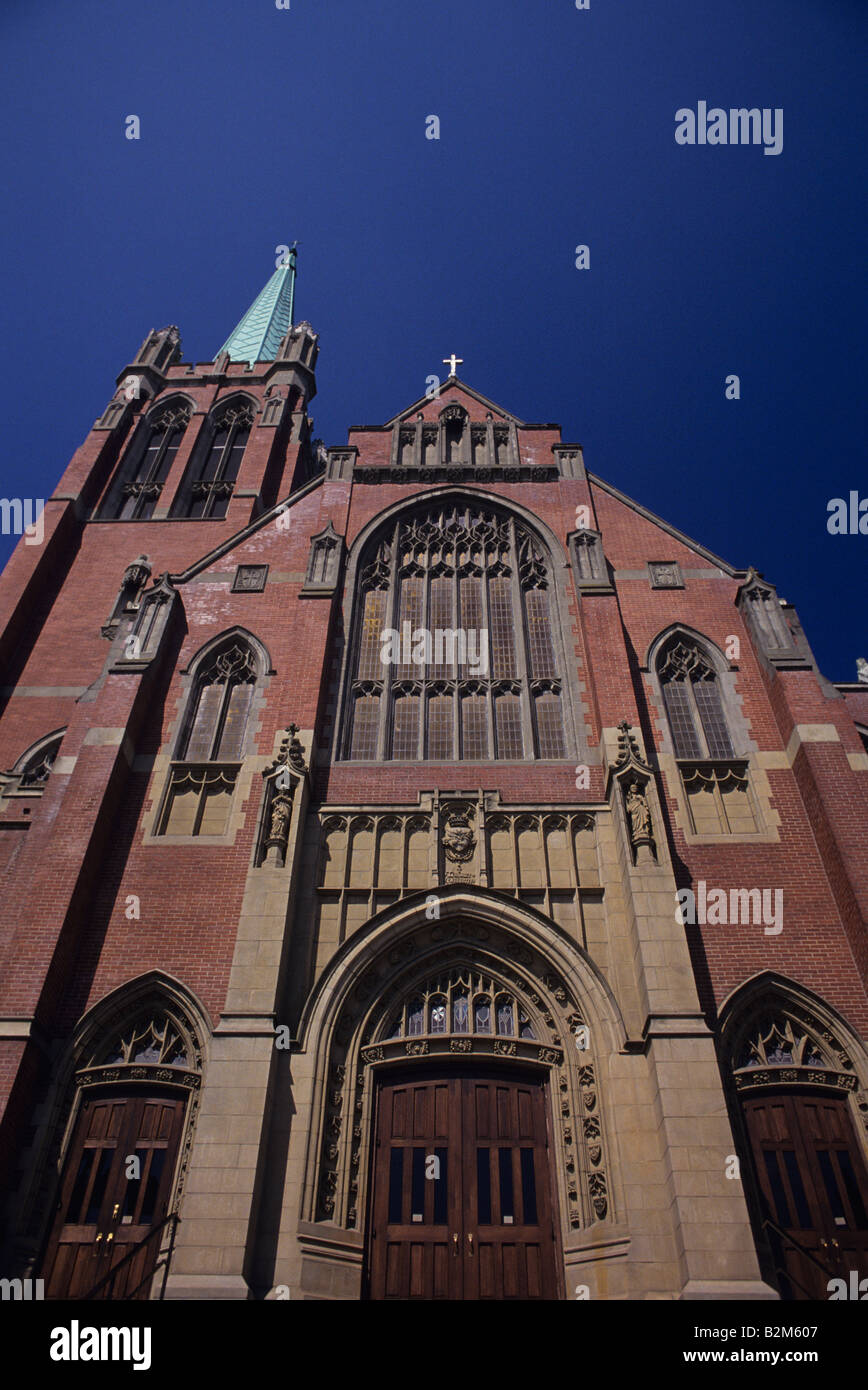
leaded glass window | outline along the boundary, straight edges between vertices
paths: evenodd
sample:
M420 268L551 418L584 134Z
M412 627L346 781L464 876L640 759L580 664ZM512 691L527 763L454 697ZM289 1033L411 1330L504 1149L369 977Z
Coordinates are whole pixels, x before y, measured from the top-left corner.
M83 1060L87 1067L144 1064L190 1069L198 1065L198 1050L191 1031L176 1018L169 1016L160 1008L136 1014L114 1033L108 1040L86 1054Z
M496 507L465 501L402 513L363 555L359 572L359 602L350 668L349 698L342 740L342 756L353 760L454 761L561 759L567 756L560 638L553 621L555 612L550 561L538 539L521 522Z
M250 402L237 400L217 410L188 470L173 508L173 515L199 519L220 519L225 517L254 419L254 410Z
M159 834L191 836L225 834L232 803L237 772L244 754L248 722L256 687L257 663L251 647L242 639L228 638L201 664L195 678L159 822Z
M469 968L457 968L432 980L422 989L416 988L405 1000L396 1013L391 1015L383 1033L384 1040L400 1037L443 1034L471 1034L536 1040L536 1031L525 1009L519 1005L514 995L501 989L490 976Z
M658 661L658 671L675 754L679 758L727 758L733 756L733 748L724 713L716 672L698 644L677 636L665 646Z
M147 520L152 516L190 418L190 408L185 403L158 408L143 422L130 445L125 460L118 472L106 499L101 515L106 519Z
M241 755L247 720L255 686L256 672L255 660L249 647L239 641L234 641L219 649L197 676L193 705L179 749L179 756L186 761L237 760Z

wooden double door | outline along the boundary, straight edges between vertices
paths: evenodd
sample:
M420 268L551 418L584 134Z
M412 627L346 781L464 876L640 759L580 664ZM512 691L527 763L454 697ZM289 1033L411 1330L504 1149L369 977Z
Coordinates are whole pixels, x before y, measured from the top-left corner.
M47 1299L78 1299L91 1296L110 1299L146 1299L163 1234L156 1229L167 1214L187 1100L170 1091L131 1089L89 1093L84 1096L62 1176L57 1212L43 1263ZM138 1245L138 1251L103 1289L92 1295L92 1290Z
M745 1100L744 1109L754 1157L764 1214L793 1237L792 1241L771 1231L770 1241L784 1278L783 1295L797 1299L829 1299L829 1277L848 1279L851 1270L864 1279L868 1274L868 1175L853 1129L846 1097L794 1091ZM799 1250L801 1245L823 1264L822 1270Z
M545 1079L537 1074L473 1069L435 1072L414 1070L384 1076L377 1088L365 1296L372 1299L535 1300L561 1297L560 1255L552 1197Z

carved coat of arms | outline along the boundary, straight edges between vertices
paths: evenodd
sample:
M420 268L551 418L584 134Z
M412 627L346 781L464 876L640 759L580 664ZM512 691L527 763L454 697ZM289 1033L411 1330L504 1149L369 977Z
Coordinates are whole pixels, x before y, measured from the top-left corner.
M447 859L454 863L468 863L474 855L476 840L473 831L464 818L457 817L447 822L442 836L444 851Z

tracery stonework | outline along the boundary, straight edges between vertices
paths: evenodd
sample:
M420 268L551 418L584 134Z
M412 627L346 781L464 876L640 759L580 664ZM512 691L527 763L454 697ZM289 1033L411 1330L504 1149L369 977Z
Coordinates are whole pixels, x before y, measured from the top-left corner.
M606 1218L610 1208L596 1074L590 1050L583 1051L578 1067L571 1067L561 1040L582 1024L582 1016L565 985L535 953L517 941L473 922L456 920L418 930L391 951L385 969L371 968L355 994L356 1003L336 1025L330 1076L349 1076L354 1054L367 1070L402 1056L417 1059L449 1054L530 1061L551 1069L550 1096L557 1115L563 1181L569 1204L568 1224L575 1229ZM362 1160L363 1125L354 1134L345 1166L331 1144L340 1127L339 1111L348 1103L342 1091L332 1091L321 1153L317 1208L324 1218L353 1227L358 1218ZM462 940L476 942L473 961L491 961L480 971L476 964L458 964ZM357 1113L364 1114L367 1090L373 1083L362 1070L363 1085L354 1102ZM418 965L409 965L424 952L425 970L420 981ZM508 956L523 960L523 971L506 964ZM529 965L538 978L531 985L523 972ZM583 1150L580 1164L576 1165L576 1144ZM573 1113L582 1116L576 1136Z

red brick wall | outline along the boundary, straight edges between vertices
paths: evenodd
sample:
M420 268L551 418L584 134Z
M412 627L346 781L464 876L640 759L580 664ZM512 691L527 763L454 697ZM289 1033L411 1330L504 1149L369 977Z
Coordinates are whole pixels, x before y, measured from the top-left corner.
M299 597L312 537L330 522L351 544L369 522L393 504L431 491L423 484L327 482L292 506L288 530L269 522L180 588L182 604L172 667L152 674L146 700L137 694L142 676L105 674L109 644L99 633L115 602L124 567L144 551L154 572L180 574L250 521L254 503L237 498L224 522L83 523L73 519L70 501L51 503L45 536L61 533L53 547L18 547L0 583L0 615L15 631L15 685L89 691L7 699L0 715L0 763L8 768L31 743L55 727L70 726L61 753L80 756L73 775L51 777L44 797L31 801L32 828L0 831L0 863L6 867L6 909L0 925L1 1011L38 1011L47 1027L65 1033L93 1002L123 982L156 967L175 975L199 996L216 1021L223 1005L262 788L254 780L243 828L231 847L143 845L142 815L163 787L149 771L129 765L116 748L84 744L89 727L125 727L139 759L166 752L180 712L183 672L203 644L235 623L249 629L268 649L273 669L256 742L257 755L270 758L277 733L291 720L328 738L337 662L332 638L341 600ZM735 604L739 578L686 576L684 590L652 590L646 577L618 579L617 594L579 599L567 569L566 536L575 529L577 504L589 505L615 570L644 570L647 560L677 560L684 571L714 569L713 563L591 482L565 478L550 483L493 483L468 489L519 504L545 522L557 539L556 573L571 619L564 643L585 688L576 722L590 725L589 748L596 751L601 731L626 716L659 750L662 712L651 704L640 668L652 639L669 624L683 621L723 648L730 633L741 639L736 682L751 737L761 751L782 752L796 724L833 724L841 742L805 744L793 768L769 771L774 807L781 819L780 844L688 846L675 822L674 804L660 778L679 883L704 878L710 886L784 888L785 917L782 935L770 938L758 926L687 928L702 999L710 1009L753 973L771 968L814 989L856 1026L868 1027L866 935L868 773L851 770L845 753L863 750L850 713L868 721L868 695L830 699L811 670L769 673L758 659ZM316 770L316 795L340 803L414 802L420 790L497 790L508 802L595 802L603 796L603 769L592 765L590 790L576 791L574 764L459 764L444 768L387 764L362 768L339 763ZM117 451L110 435L92 432L72 461L58 492L96 497L108 485ZM298 456L274 431L255 430L238 485L254 490L269 472L280 497ZM556 428L519 431L523 462L551 465ZM271 577L263 594L231 593L231 578L238 563L268 563ZM389 463L390 433L358 431L351 435L364 465ZM185 366L170 369L168 389L182 388L205 410L215 397L214 385L190 386ZM13 1076L21 1049L17 1042L0 1049L0 1075ZM160 504L168 505L187 458L184 445ZM262 373L231 372L255 396L263 393ZM128 922L123 909L131 893L141 900L141 919ZM422 407L424 418L435 418L456 391ZM480 405L463 396L473 419L485 419ZM0 819L19 818L22 802Z

